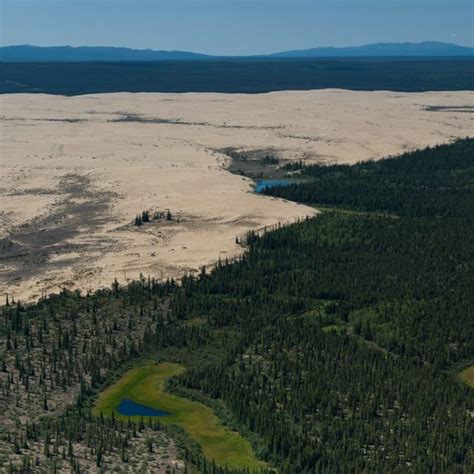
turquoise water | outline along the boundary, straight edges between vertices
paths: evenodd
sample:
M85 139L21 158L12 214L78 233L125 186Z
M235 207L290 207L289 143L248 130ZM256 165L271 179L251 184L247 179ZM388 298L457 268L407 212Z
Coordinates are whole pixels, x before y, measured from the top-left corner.
M118 413L125 416L142 416L147 417L156 416L161 417L170 415L170 413L165 411L155 409L151 407L137 403L131 400L125 399L120 402L120 403L117 409Z
M291 184L293 183L289 180L285 179L265 179L257 181L255 189L255 192L259 193L263 191L265 188L269 188L277 186L286 186Z

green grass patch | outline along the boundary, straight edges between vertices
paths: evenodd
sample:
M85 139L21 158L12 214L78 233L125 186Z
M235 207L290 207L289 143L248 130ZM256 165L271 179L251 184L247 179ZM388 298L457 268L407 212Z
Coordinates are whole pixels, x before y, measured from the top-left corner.
M474 365L472 365L462 370L459 374L459 376L463 382L467 384L469 387L474 388Z
M346 326L341 324L331 324L333 325L329 325L322 327L322 330L327 333L332 332L341 333L345 333L347 330Z
M201 447L206 458L213 460L219 465L234 468L247 468L251 470L259 470L263 468L269 468L267 464L257 459L254 454L250 443L238 433L224 426L210 408L198 402L193 401L165 392L165 383L169 378L180 374L186 369L182 366L174 363L162 363L157 365L148 365L131 369L119 380L100 394L93 409L94 415L111 416L113 412L117 418L127 420L127 416L120 415L116 410L122 399L132 400L138 403L169 412L169 416L159 418L160 423L177 425L183 428ZM140 416L130 417L133 421L139 421Z
M381 217L389 217L394 218L399 216L395 216L397 215L386 213L373 211L363 210L358 210L353 208L337 206L333 205L334 206L328 205L315 203L307 204L307 205L316 209L322 212L336 212L347 215L365 216L369 215L373 215Z
M199 327L205 325L207 321L206 318L202 317L195 317L185 321L185 323L184 324L189 327Z

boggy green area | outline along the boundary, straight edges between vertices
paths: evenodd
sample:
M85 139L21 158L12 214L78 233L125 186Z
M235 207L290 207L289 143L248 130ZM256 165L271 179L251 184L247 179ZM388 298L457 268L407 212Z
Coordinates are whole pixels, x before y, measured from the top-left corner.
M169 378L183 373L185 369L182 365L171 363L162 363L158 365L148 365L131 369L121 379L101 393L93 409L93 414L111 416L113 412L118 419L128 419L128 417L117 413L117 407L123 399L129 399L141 404L169 412L168 416L159 418L161 423L170 424L175 424L183 428L201 447L207 459L214 460L217 464L234 468L246 468L259 471L269 466L255 457L249 442L237 433L224 426L210 408L200 403L183 398L166 392L165 385ZM140 421L140 416L131 416L132 421Z

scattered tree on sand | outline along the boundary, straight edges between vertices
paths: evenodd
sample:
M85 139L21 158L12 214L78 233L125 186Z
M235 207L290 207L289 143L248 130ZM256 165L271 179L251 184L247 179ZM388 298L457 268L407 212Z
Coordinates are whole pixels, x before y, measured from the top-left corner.
M150 222L150 219L149 212L145 210L145 211L142 212L142 217L141 215L142 221L144 223Z

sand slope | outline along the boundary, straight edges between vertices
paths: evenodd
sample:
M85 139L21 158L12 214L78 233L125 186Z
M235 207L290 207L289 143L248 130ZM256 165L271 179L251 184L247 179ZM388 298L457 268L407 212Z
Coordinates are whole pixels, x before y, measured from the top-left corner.
M347 163L380 157L473 134L474 95L468 92L410 94L325 90L302 92L280 92L256 95L228 94L107 94L73 97L38 95L5 95L0 97L1 136L0 200L0 290L22 298L36 298L43 291L54 291L61 287L93 289L109 284L115 278L122 282L143 274L163 278L170 276L179 277L185 271L194 271L221 258L231 257L243 251L234 238L248 230L303 217L314 212L311 208L252 194L251 180L226 172L227 157L219 151L227 146L246 150L271 150L286 159ZM143 210L163 210L169 208L179 221L163 221L138 228L131 224L135 215Z

